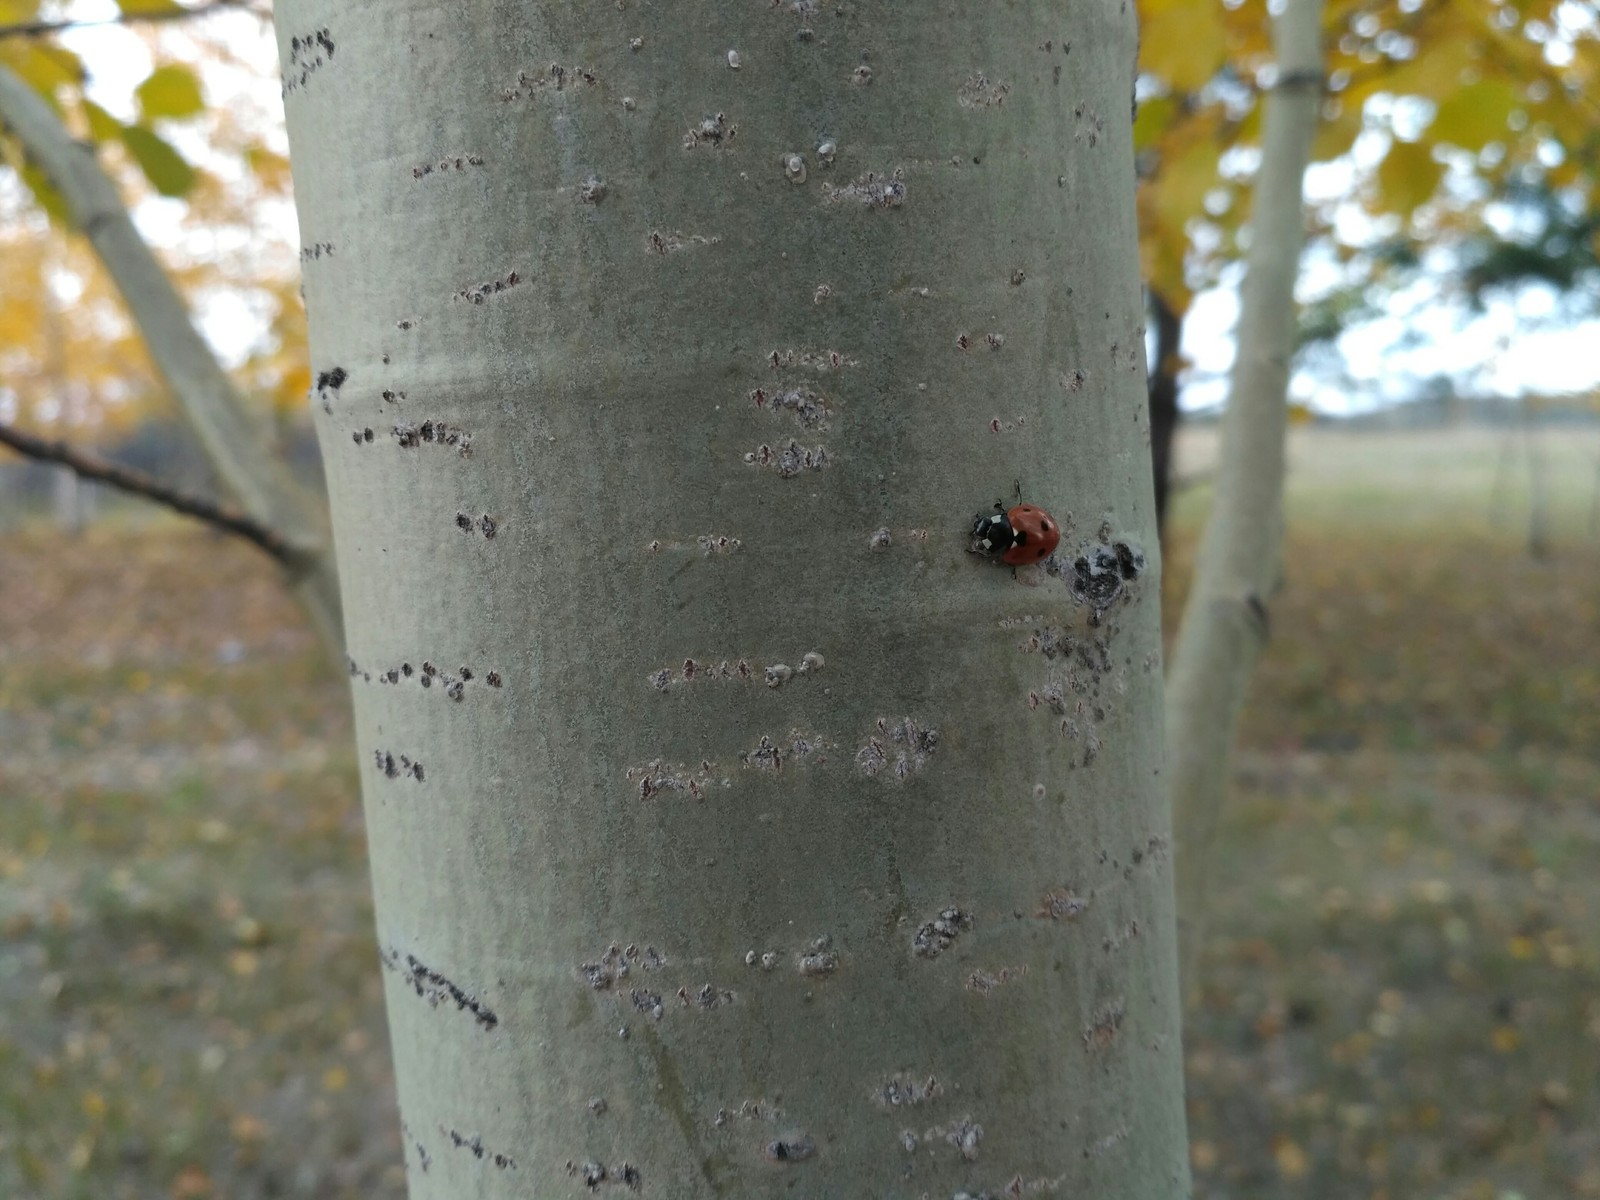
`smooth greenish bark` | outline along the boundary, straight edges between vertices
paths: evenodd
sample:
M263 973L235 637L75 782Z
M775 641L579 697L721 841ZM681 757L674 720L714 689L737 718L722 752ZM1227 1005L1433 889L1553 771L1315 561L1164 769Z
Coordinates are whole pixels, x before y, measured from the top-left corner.
M1321 0L1288 0L1273 22L1278 81L1266 102L1261 162L1254 196L1249 249L1213 509L1204 532L1170 667L1166 698L1168 746L1178 847L1181 960L1186 989L1194 990L1208 894L1211 848L1226 795L1231 749L1248 682L1267 638L1269 600L1278 585L1281 567L1287 390L1295 320L1294 290L1304 238L1303 181L1319 119L1324 74L1320 40Z
M1187 1195L1174 926L1162 757L1157 581L1133 213L1129 110L1135 37L1130 4L839 7L831 4L369 5L282 0L278 15L324 448L344 590L377 910L413 1197L580 1197L600 1188L663 1197L1038 1195L1153 1198ZM1068 526L1054 569L1013 572L967 552L971 516L1015 484Z

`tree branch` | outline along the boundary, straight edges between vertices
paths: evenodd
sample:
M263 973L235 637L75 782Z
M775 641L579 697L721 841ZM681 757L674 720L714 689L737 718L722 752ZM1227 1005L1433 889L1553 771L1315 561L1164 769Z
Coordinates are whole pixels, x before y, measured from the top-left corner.
M184 300L151 249L138 232L113 183L98 163L93 148L78 144L49 105L13 72L0 64L0 122L21 141L28 159L48 177L118 288L155 364L205 451L223 486L252 521L269 530L293 553L288 561L291 586L327 645L337 653L343 642L337 575L326 530L324 505L298 482L274 450L262 418L244 400L193 323Z
M237 510L178 490L143 472L74 448L64 442L41 439L0 422L0 443L29 458L62 464L84 478L102 482L127 492L145 497L186 515L198 518L250 541L282 564L292 565L295 555L294 549L274 532Z
M244 0L207 0L207 2L188 8L142 12L120 12L114 17L92 20L39 20L0 25L0 39L11 37L40 37L71 30L124 24L177 22L205 15L218 10L234 10L247 12L270 21L271 12L253 8Z

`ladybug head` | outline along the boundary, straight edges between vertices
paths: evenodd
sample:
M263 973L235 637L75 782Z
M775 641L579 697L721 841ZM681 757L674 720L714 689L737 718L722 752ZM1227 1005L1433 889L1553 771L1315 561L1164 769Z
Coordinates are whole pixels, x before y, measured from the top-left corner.
M972 534L973 550L986 554L1001 554L1011 547L1015 539L1012 524L1003 508L997 503L995 512L976 515Z

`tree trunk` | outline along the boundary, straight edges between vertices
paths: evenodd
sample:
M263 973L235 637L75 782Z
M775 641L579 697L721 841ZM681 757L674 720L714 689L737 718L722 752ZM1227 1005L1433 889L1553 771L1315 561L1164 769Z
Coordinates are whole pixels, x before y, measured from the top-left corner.
M76 473L66 468L59 468L51 471L52 487L52 509L54 525L58 531L69 536L76 536L82 533L90 520L89 499L86 486L81 485Z
M1273 24L1279 78L1267 104L1235 363L1232 370L1213 510L1203 535L1169 673L1167 696L1168 745L1179 853L1180 930L1185 988L1192 988L1207 895L1210 851L1226 790L1231 747L1246 688L1267 636L1269 601L1280 574L1288 377L1295 323L1294 289L1304 237L1303 179L1317 125L1322 89L1321 0L1289 0Z
M1154 363L1149 374L1148 388L1152 468L1154 476L1155 513L1158 531L1164 536L1172 483L1172 451L1180 416L1178 404L1178 374L1181 368L1181 340L1182 318L1159 293L1152 290L1149 297L1151 313L1155 322Z
M1526 449L1529 485L1529 509L1527 535L1527 547L1530 557L1540 561L1551 557L1551 540L1549 530L1548 473L1541 423L1533 405L1528 397L1524 396L1518 401L1521 420L1521 430Z
M846 7L688 0L667 6L390 3L377 11L315 0L282 0L278 15L322 433L346 611L379 929L413 1197L578 1197L606 1187L660 1197L1044 1195L1149 1198L1188 1193L1161 731L1157 575L1149 500L1129 109L1135 33L1128 3ZM1016 482L1069 528L1053 569L1013 571L967 552L972 517Z

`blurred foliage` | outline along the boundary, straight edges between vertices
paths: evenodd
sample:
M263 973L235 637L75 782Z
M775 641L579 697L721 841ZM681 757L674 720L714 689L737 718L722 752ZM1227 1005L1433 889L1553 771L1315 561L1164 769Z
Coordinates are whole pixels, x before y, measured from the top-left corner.
M1426 277L1442 295L1459 299L1469 310L1482 313L1493 298L1515 301L1525 288L1544 287L1551 299L1548 321L1569 322L1600 314L1600 209L1588 208L1569 192L1557 192L1542 181L1529 185L1511 181L1496 199L1497 224L1486 224L1455 239L1448 258L1431 254L1425 259L1414 242L1397 236L1375 242L1349 263L1346 281L1300 307L1298 344L1330 344L1352 326L1394 311L1396 297ZM1518 314L1524 328L1539 323L1524 311Z
M1490 206L1520 188L1539 187L1586 214L1595 206L1600 138L1600 26L1592 6L1564 0L1331 0L1325 13L1328 91L1313 160L1323 163L1351 155L1355 192L1376 233L1352 236L1332 212L1347 196L1321 206L1317 230L1346 262L1369 251L1368 241L1440 246L1478 234ZM1264 91L1273 80L1267 6L1254 0L1142 0L1141 104L1134 135L1141 165L1139 215L1146 279L1181 313L1195 292L1217 282L1226 264L1241 259ZM1369 283L1396 263L1391 254L1372 254L1360 267Z
M1549 286L1572 314L1588 314L1600 309L1600 210L1582 207L1569 196L1542 185L1511 188L1504 203L1512 222L1505 233L1487 228L1466 240L1458 272L1464 291L1474 305L1481 308L1487 295L1536 283Z
M1328 94L1314 156L1323 163L1350 156L1353 192L1320 206L1317 229L1352 271L1351 291L1384 286L1400 264L1388 248L1473 242L1467 288L1486 272L1537 272L1559 285L1563 275L1549 244L1509 238L1489 246L1480 236L1486 210L1518 188L1543 189L1582 222L1593 209L1600 134L1600 32L1591 6L1567 0L1332 0L1327 9ZM198 301L225 292L243 296L264 330L242 371L244 387L285 413L302 407L309 383L293 248L282 240L287 220L262 220L262 205L288 202L289 179L278 110L251 113L240 97L271 77L260 53L242 53L238 25L225 37L210 18L127 26L151 61L150 71L125 97L92 99L87 65L57 37L5 36L2 30L63 11L39 0L0 0L0 62L34 85L79 135L93 142L136 208L152 195L182 200L184 237L163 249ZM1273 78L1268 7L1259 0L1141 0L1141 101L1134 132L1142 172L1138 204L1145 277L1176 312L1242 257L1263 97ZM60 201L0 134L0 153L33 198L34 211L61 220ZM120 0L122 12L162 17L220 7L195 0ZM1353 199L1372 217L1372 234L1352 235L1334 219L1337 203ZM11 235L49 236L41 225L14 212L0 216ZM23 332L15 337L0 323L0 346L22 346L37 364L49 361ZM1335 302L1313 324L1362 310ZM159 390L135 386L145 405ZM36 401L23 400L26 417L41 411ZM216 84L226 77L237 84L225 95Z
M282 415L303 408L309 384L304 319L289 207L292 197L280 115L269 83L270 25L240 11L221 17L128 24L99 36L126 39L128 61L148 60L151 68L120 95L95 87L92 68L55 36L5 35L4 28L62 16L61 6L26 0L0 0L0 64L20 75L48 101L75 135L91 143L143 229L159 231L157 251L198 313L221 301L264 329L249 345L233 340L245 353L235 375L243 390ZM14 138L0 131L0 215L0 249L8 262L0 290L0 412L39 432L94 438L171 408L113 288L75 231L67 227L61 200L40 173L25 162ZM160 0L121 0L123 13L166 16L222 7Z
M127 319L113 287L85 242L59 235L42 219L21 214L12 206L10 214L0 213L0 256L7 268L0 272L0 388L14 398L23 425L87 436L108 436L124 430L151 410L158 386L141 338Z

